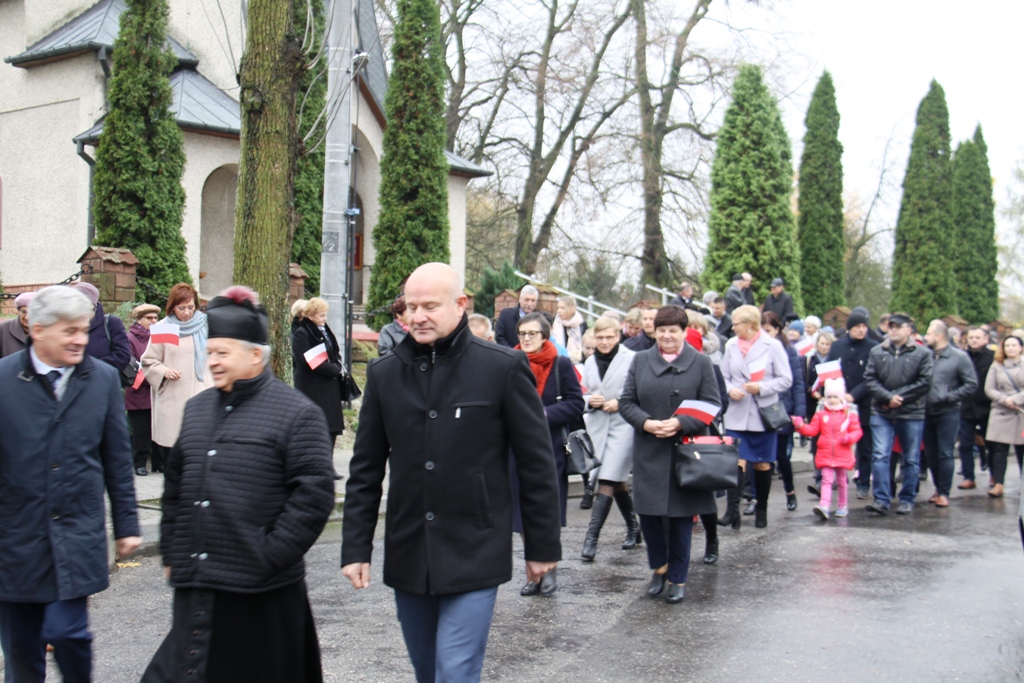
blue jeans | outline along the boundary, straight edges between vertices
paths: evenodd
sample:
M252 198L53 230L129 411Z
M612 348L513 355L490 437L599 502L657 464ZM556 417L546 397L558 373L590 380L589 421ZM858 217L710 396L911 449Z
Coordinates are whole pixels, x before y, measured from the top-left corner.
M397 613L409 655L415 671L417 683L479 683L498 587L493 587L470 592L446 595L416 595L395 589Z
M893 497L890 485L890 458L894 437L899 437L902 454L902 470L903 482L899 495L900 501L913 505L918 487L920 449L924 426L924 420L890 420L880 415L872 414L869 421L873 441L872 462L873 498L884 506L889 506Z
M924 450L928 465L932 472L932 478L937 494L948 497L952 486L955 468L956 455L955 451L956 439L960 426L959 411L952 411L936 415L927 415L924 424Z
M89 683L91 679L92 661L92 635L88 629L87 597L48 603L28 603L0 602L0 639L5 657L5 681L17 683L41 683L46 679L45 648L47 643L54 644L54 655L64 680L68 683Z

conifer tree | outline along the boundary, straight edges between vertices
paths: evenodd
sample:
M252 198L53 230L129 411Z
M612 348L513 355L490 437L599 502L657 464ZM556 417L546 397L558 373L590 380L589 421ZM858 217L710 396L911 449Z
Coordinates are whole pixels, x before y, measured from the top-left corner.
M449 258L449 232L447 190L448 165L444 156L446 134L443 116L445 108L443 46L438 5L431 0L397 0L398 20L395 27L392 45L393 64L385 100L386 129L384 133L381 164L380 215L372 236L376 254L371 276L368 308L376 309L389 303L398 293L398 284L421 264L432 261L447 262ZM369 321L376 329L390 321L390 314L378 314Z
M321 65L312 69L306 68L300 80L297 98L300 142L309 136L309 141L302 147L296 163L295 190L295 210L298 222L292 244L292 261L298 263L309 277L305 287L309 296L318 295L320 288L320 274L322 243L323 201L325 162L325 147L321 140L326 126L326 116L320 117L326 106L327 75ZM325 4L323 0L293 0L296 34L303 35L306 30L308 7L312 13L311 45L306 49L306 54L317 54L322 48L325 26Z
M966 140L959 145L953 159L953 222L955 233L953 251L957 303L960 316L975 324L991 322L999 316L999 289L996 277L998 268L992 183L987 156L987 148L979 124L972 140Z
M181 233L185 193L181 183L185 160L182 134L169 110L172 100L169 76L178 63L167 44L166 31L169 10L167 0L126 0L126 10L121 14L119 35L114 44L112 56L114 66L108 92L109 105L98 147L95 167L93 213L96 229L96 244L130 249L140 261L137 272L158 290L166 292L177 282L191 282L185 256L185 241Z
M842 147L838 137L840 118L836 103L834 86L831 75L825 70L816 87L805 118L806 131L799 175L798 222L797 232L800 254L800 281L807 312L819 314L843 304L843 274L845 246L844 238Z
M759 302L767 296L769 282L776 277L782 277L797 309L802 311L794 220L790 203L792 184L791 150L777 104L763 82L760 67L745 64L740 69L733 86L733 97L717 139L717 149L712 168L711 212L709 222L709 243L703 279L704 287L722 292L729 286L732 273L749 272L754 276L755 300Z
M903 185L903 194L896 229L890 310L910 313L922 325L927 325L928 321L958 312L954 290L954 244L952 214L952 170L948 111L942 87L933 79L928 92L919 105L909 159Z

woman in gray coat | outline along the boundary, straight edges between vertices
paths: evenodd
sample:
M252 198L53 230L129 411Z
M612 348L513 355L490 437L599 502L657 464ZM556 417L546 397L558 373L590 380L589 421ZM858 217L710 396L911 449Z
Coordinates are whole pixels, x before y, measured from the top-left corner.
M684 342L688 319L685 310L672 305L658 310L655 320L655 346L636 355L619 400L619 412L635 430L633 452L633 471L635 504L647 546L649 565L654 571L648 591L651 598L660 595L668 581L667 603L678 603L684 598L684 584L687 576L694 516L717 512L713 492L678 488L672 475L673 452L679 437L707 433L706 425L695 418L673 415L683 400L696 400L721 405L711 360Z
M761 330L761 313L755 306L741 306L732 313L733 329L736 335L726 345L723 360L720 366L730 402L724 418L727 434L740 440L740 466L748 462L753 464L756 499L755 527L762 528L767 526L767 503L771 485L771 465L776 461L777 437L775 432L766 430L758 409L781 400L781 395L789 389L793 381L789 359L781 343Z
M584 388L584 421L595 448L595 454L601 465L595 473L598 487L581 557L587 563L595 558L600 531L610 511L613 501L617 504L627 525L627 536L621 547L625 550L633 549L641 540L639 523L636 517L627 482L633 463L633 428L619 413L619 400L635 354L620 343L619 323L609 318L599 318L593 327L597 346L594 354L584 362L581 384Z
M991 455L991 486L989 496L999 498L1004 494L1004 480L1010 447L1014 447L1019 467L1024 461L1024 386L1024 355L1024 340L1014 336L1008 336L1002 341L987 375L984 386L986 395L992 401L986 435Z

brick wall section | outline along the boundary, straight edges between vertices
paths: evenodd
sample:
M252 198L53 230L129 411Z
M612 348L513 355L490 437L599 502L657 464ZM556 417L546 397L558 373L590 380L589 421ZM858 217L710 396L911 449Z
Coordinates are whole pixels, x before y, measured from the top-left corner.
M120 304L135 301L137 259L130 250L91 246L78 261L84 270L88 270L87 266L91 266L93 272L82 275L81 281L92 283L100 291L100 300L106 313L113 313Z

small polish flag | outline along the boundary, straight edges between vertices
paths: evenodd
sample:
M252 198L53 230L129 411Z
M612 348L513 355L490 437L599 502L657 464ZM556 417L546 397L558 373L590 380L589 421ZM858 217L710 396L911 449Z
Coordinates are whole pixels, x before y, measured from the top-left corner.
M138 390L141 386L141 384L145 381L145 377L143 372L141 368L138 371L137 375L132 386L132 390Z
M817 375L816 383L812 387L812 391L816 390L819 386L823 385L824 381L830 379L841 378L842 374L840 364L840 360L838 360L818 364L816 367Z
M582 380L582 374L577 366L574 365L574 370L581 387L582 393L586 394L590 391L583 385Z
M321 344L308 350L304 353L304 357L311 369L315 369L328 360L328 355L325 343L321 343Z
M804 357L813 350L815 343L812 338L807 338L795 345L795 349L800 357Z
M674 414L688 416L697 419L705 424L710 424L720 411L720 406L710 403L697 400L684 400Z
M180 327L173 324L161 322L154 324L150 327L150 343L157 344L167 344L179 346Z
M750 374L750 381L760 381L764 379L767 365L767 356L763 356L750 362L748 366L748 370Z

